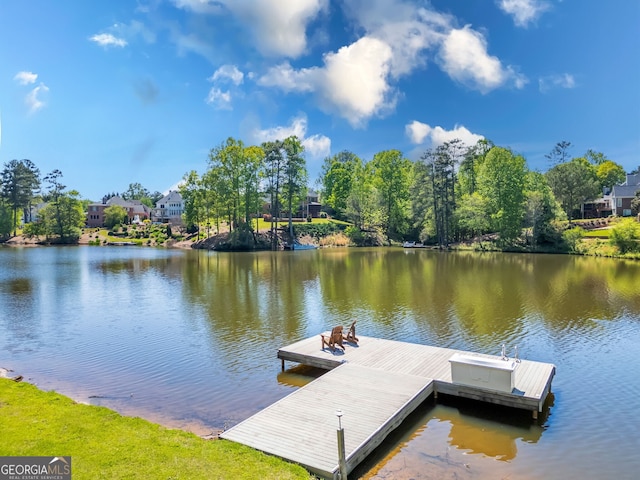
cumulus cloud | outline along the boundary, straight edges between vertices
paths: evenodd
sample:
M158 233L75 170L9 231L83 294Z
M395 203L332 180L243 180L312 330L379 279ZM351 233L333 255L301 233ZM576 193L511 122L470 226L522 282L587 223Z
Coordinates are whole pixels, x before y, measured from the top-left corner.
M480 140L485 138L481 135L473 133L465 127L461 125L455 125L452 130L446 130L440 126L432 127L429 125L415 120L405 126L405 132L413 144L420 145L426 143L427 138L430 144L435 147L451 141L457 139L461 140L466 146L473 146Z
M489 55L487 51L487 43L485 38L481 33L474 30L468 25L460 29L452 29L444 40L439 55L441 67L451 78L471 88L478 90L482 93L486 93L508 82L521 89L527 82L526 77L516 72L511 66L504 67L497 57Z
M227 80L231 81L235 86L239 85L243 82L244 74L234 65L227 64L222 66L215 71L213 75L208 79L211 81L222 81Z
M255 46L262 54L295 58L304 53L307 47L307 26L319 13L328 8L328 0L174 0L174 4L179 8L190 10L196 13L205 14L220 14L229 12L240 19L241 23L250 31L255 38Z
M266 129L255 128L250 133L251 141L259 144L266 141L284 140L284 139L295 135L301 142L305 148L305 152L313 159L324 158L330 154L331 140L325 136L320 134L316 134L306 137L308 123L306 115L302 114L293 118L290 125L282 126L278 126Z
M26 71L22 71L17 73L14 77L14 79L18 84L23 85L27 85L35 83L37 79L38 75L32 72Z
M322 65L297 69L287 61L273 67L257 79L259 85L279 88L285 92L313 93L320 108L343 117L354 127L362 127L373 117L382 116L393 110L399 93L395 86L398 79L426 66L429 58L436 58L441 69L456 81L484 93L506 85L522 88L527 82L527 78L518 73L514 67L506 66L496 57L489 54L485 36L469 27L455 28L455 17L402 0L345 0L343 4L345 14L363 34L356 41L333 52L325 53Z
M576 84L574 76L565 72L564 74L550 75L551 76L540 77L538 82L540 92L545 93L550 90L556 88L560 88L571 89L576 87Z
M390 67L392 76L397 77L410 73L417 68L426 65L427 58L425 54L431 48L438 45L444 35L451 27L452 17L423 7L417 8L415 4L399 0L348 0L343 3L347 15L370 36L384 41L391 49L393 53Z
M543 12L549 9L549 4L543 0L498 0L497 3L500 9L507 14L513 17L515 25L522 27L527 27L532 22L536 21Z
M29 113L34 113L43 108L46 104L44 98L49 93L49 88L45 84L41 82L38 86L34 87L25 97L25 102L29 110Z
M217 109L224 110L231 110L232 108L231 103L232 99L230 91L223 91L216 87L212 87L210 90L205 102L210 105Z
M94 42L103 47L107 48L113 46L120 47L124 47L128 44L126 40L122 38L119 38L109 33L103 33L101 34L96 34L90 37L89 36L89 40Z
M319 106L326 111L336 113L344 118L354 127L362 126L372 116L381 114L395 106L394 92L388 81L390 73L391 49L386 43L378 39L365 36L350 45L341 48L336 52L325 54L323 67L314 67L295 70L287 63L274 67L257 81L261 85L278 87L286 91L295 91L300 92L313 91L317 96Z

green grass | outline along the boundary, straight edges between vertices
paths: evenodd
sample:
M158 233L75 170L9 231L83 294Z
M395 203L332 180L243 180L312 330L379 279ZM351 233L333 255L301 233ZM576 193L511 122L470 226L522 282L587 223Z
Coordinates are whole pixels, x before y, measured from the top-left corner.
M609 238L611 229L600 229L598 230L589 230L585 231L583 236L586 238Z
M107 408L78 404L72 400L54 392L44 392L27 383L17 383L7 379L0 379L0 455L23 456L72 456L72 475L74 479L249 479L310 479L309 473L301 467L291 464L241 445L222 440L205 440L193 434L177 430L171 430L138 418L125 417Z

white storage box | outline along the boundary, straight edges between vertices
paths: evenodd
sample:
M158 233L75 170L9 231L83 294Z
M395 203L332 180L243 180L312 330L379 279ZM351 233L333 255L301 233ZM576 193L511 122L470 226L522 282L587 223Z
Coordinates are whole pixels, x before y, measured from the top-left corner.
M518 363L514 360L509 360L495 359L456 353L449 360L451 366L452 382L458 384L478 387L505 392L512 392L514 386L515 370Z

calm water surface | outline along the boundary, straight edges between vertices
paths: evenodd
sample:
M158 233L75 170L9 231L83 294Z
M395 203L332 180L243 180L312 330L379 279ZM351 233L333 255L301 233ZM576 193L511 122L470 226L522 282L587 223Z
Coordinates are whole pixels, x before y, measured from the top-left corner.
M640 262L564 256L454 253L392 249L340 249L316 251L236 254L135 248L78 247L74 248L0 248L0 367L10 368L44 389L53 389L83 402L107 406L121 412L204 434L232 426L321 374L296 367L282 373L275 353L279 347L357 319L360 334L499 355L503 342L510 352L517 343L521 357L557 365L550 406L537 424L519 412L446 398L436 405L428 400L355 475L367 478L456 478L635 478L640 464Z

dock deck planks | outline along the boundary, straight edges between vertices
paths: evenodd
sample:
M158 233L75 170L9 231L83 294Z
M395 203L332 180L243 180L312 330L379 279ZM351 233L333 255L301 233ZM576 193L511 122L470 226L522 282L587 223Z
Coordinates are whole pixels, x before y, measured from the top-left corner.
M222 438L244 444L262 451L299 463L312 472L322 476L332 478L338 470L337 437L338 420L335 414L336 410L343 410L342 425L345 431L345 443L347 471L351 470L379 445L389 433L399 425L405 417L433 393L432 380L424 377L382 371L354 364L343 364L244 421L222 434Z
M302 340L279 350L277 356L283 361L289 361L332 370L312 382L221 434L221 438L244 444L302 465L310 471L324 477L335 478L338 471L336 410L343 410L342 424L345 431L345 442L348 473L363 460L419 405L433 393L439 392L533 411L535 416L542 408L550 389L556 366L552 364L523 360L516 366L514 391L507 393L452 383L449 359L456 353L470 354L465 351L361 336L358 346L345 343L346 352L322 350L319 336ZM471 354L492 359L500 357L480 354Z

